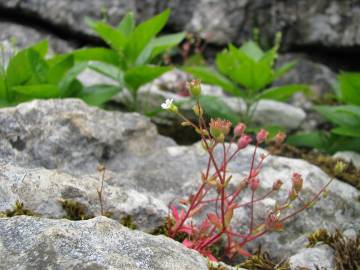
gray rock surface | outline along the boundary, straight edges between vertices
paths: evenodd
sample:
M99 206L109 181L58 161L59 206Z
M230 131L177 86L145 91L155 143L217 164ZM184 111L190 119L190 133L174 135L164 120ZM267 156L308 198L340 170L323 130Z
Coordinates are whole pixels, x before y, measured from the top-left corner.
M301 267L311 270L325 269L328 270L335 270L336 268L334 257L334 252L330 247L322 245L324 246L318 246L311 248L307 248L300 251L296 255L289 257L290 270L296 270L301 269Z
M223 45L229 42L239 42L250 37L254 27L261 29L263 39L268 42L273 40L276 31L283 31L285 47L320 45L326 47L348 47L360 45L360 33L358 27L360 15L360 6L356 0L336 1L315 1L306 0L299 2L294 2L290 0L282 1L270 1L228 0L224 1L208 0L177 0L169 1L155 0L137 1L115 0L102 0L92 1L90 5L84 1L60 0L8 0L0 2L0 8L37 17L64 29L69 29L73 32L90 33L84 22L84 16L101 18L102 14L106 14L112 23L116 23L123 14L130 10L135 11L138 19L143 20L158 13L168 7L172 9L172 16L169 23L170 27L175 30L181 30L186 29L194 32L198 32L209 40L209 42Z
M0 269L16 270L29 269L92 269L157 270L208 270L206 262L201 255L164 236L153 236L137 231L130 230L122 226L117 222L106 218L100 217L85 221L72 222L67 220L55 220L22 216L21 217L7 218L0 219Z
M139 197L130 208L130 214L134 212L142 227L143 223L139 217L144 212L144 219L156 220L164 214L164 205L176 203L178 199L190 194L200 182L200 171L206 168L207 162L206 155L200 144L189 146L178 146L171 140L158 135L154 126L144 117L134 113L107 112L86 106L83 102L74 99L62 100L35 101L12 108L0 110L0 157L8 170L1 174L4 182L8 181L4 192L0 196L4 208L15 201L22 193L23 199L31 203L29 196L34 192L27 186L32 186L45 196L46 190L51 187L49 210L42 209L41 199L34 201L33 207L43 213L54 211L61 214L57 200L61 196L67 195L84 203L94 213L98 212L98 206L95 190L100 185L95 169L99 162L105 163L109 174L106 184L106 202L110 208L121 213L126 211L127 203L135 197ZM313 207L286 223L285 232L268 234L247 248L255 248L259 243L274 256L283 257L297 252L307 241L305 235L321 227L331 230L338 228L343 231L360 229L360 204L357 200L360 192L348 184L335 180L328 189L329 197L320 201ZM291 184L290 178L293 172L300 172L304 178L303 197L311 197L329 181L329 177L318 168L304 161L279 157L270 157L264 164L260 175L261 187L257 193L259 197L272 187L273 182L280 178L285 182L283 189L273 198L258 203L255 208L255 222L262 222L269 208L273 207L276 200L281 200L286 196ZM236 185L248 172L254 147L247 147L229 166L229 173L233 174L232 184ZM243 208L236 217L247 221L249 209ZM246 191L241 197L241 201L248 201L250 194ZM127 194L128 198L116 198L118 194ZM222 156L221 152L216 152L216 158ZM47 185L45 178L51 179ZM25 175L26 170L32 175ZM263 149L257 153L265 153ZM10 197L5 194L15 194Z
M67 52L74 48L76 44L73 44L69 41L64 40L53 35L46 31L33 28L30 26L26 26L19 24L8 22L4 22L0 21L0 41L15 39L16 43L15 42L16 47L20 49L25 48L31 45L44 39L49 39L49 49L51 53L60 53Z
M65 200L78 203L83 209L84 214L88 217L98 216L101 215L100 202L97 192L100 188L101 184L101 178L100 174L90 175L85 175L80 177L76 177L53 170L49 170L40 168L34 169L19 167L6 163L0 162L0 212L11 210L17 201L23 202L25 208L30 210L41 217L58 218L62 218L68 216L63 208L61 202ZM143 192L141 193L123 184L111 184L111 179L116 178L116 174L112 172L105 172L105 178L102 195L103 201L104 211L112 213L111 218L118 220L129 215L140 230L151 230L163 224L168 212L168 207L161 201Z

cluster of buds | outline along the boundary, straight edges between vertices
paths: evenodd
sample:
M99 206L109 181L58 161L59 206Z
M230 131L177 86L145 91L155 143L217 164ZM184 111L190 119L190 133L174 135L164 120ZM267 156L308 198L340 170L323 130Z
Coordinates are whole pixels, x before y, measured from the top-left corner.
M230 133L231 128L232 124L230 121L221 119L211 119L210 124L209 122L210 133L214 139L218 142L224 142L225 137Z

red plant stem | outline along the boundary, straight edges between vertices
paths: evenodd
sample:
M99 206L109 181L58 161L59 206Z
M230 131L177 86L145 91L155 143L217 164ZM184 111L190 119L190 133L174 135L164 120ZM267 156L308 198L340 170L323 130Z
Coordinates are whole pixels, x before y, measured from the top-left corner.
M254 202L254 196L255 192L256 191L252 190L251 201L250 206L251 216L249 228L249 237L251 234L253 229L254 217L254 205L253 200ZM258 147L258 143L256 143L254 151L252 158L251 165L249 173L249 176L250 178L253 170L256 154L256 152Z
M292 213L282 219L279 220L279 222L282 222L294 216L308 208L311 204L319 198L319 197L331 183L334 179L335 178L332 178L309 202L305 205L299 209Z

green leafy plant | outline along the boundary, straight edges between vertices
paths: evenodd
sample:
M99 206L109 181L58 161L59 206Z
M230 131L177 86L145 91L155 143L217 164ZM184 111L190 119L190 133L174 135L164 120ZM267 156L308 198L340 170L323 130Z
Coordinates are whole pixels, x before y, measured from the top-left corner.
M287 63L276 70L275 65L281 37L278 33L274 47L267 51L263 51L257 43L253 41L248 41L239 48L234 47L231 43L228 48L216 55L216 69L204 66L186 67L183 69L190 73L204 82L210 84L219 86L229 94L244 99L247 106L246 112L242 116L242 121L251 124L252 117L257 103L260 99L270 99L282 101L287 99L296 92L301 91L308 91L308 86L295 84L275 87L271 87L271 84L293 68L296 63L295 61Z
M86 66L82 64L75 65L75 61L74 56L68 55L56 56L50 59L46 59L46 55L48 50L48 41L44 40L18 52L9 59L8 65L2 64L0 68L0 106L8 106L15 105L19 103L38 98L42 99L53 98L60 98L81 96L86 89L76 78L77 76Z
M94 21L87 18L87 22L91 29L111 47L109 48L88 48L77 50L72 53L77 61L81 62L85 61L88 62L88 67L95 71L112 79L117 82L118 86L114 91L109 91L109 85L95 85L84 94L83 98L86 100L93 100L100 99L103 103L111 98L111 97L125 88L127 88L131 94L132 100L130 104L126 104L130 110L137 110L137 101L138 91L141 86L153 80L172 68L152 64L165 52L182 41L184 37L184 33L180 33L165 35L159 37L155 37L164 27L169 17L170 13L169 9L136 26L133 13L128 13L115 28L103 21Z
M314 109L322 115L325 119L331 123L332 129L328 132L320 132L302 133L292 136L288 139L288 143L298 146L313 147L317 148L322 151L329 153L333 153L337 151L346 150L350 150L360 152L360 73L349 73L343 72L338 77L338 85L335 89L335 91L337 98L340 102L345 103L344 105L338 105L334 106L324 105L315 106Z

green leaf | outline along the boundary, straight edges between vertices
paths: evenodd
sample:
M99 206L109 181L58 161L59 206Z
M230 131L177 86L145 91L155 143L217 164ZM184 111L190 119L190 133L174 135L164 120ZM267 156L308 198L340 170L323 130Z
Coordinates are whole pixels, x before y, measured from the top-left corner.
M150 61L167 50L175 46L181 42L184 38L185 37L185 33L179 33L175 34L171 34L162 36L158 38L153 38L140 55L137 59L136 62L137 65L141 65L146 63Z
M359 126L355 127L353 127L343 126L332 129L331 132L335 134L344 136L355 137L360 138L360 123L359 121Z
M281 101L285 101L291 97L294 93L299 92L308 92L310 88L306 85L298 85L294 84L296 85L286 85L277 87L273 87L265 90L259 94L255 97L256 100L265 99L269 99Z
M350 72L342 72L338 77L339 82L340 80L340 96L343 101L349 104L353 104L360 105L360 73Z
M262 89L272 82L273 78L273 72L271 68L263 63L250 62L246 63L243 63L232 72L231 78L245 88L254 92Z
M126 36L128 36L133 32L135 25L134 14L131 12L130 12L126 14L121 21L118 26L117 29L121 32Z
M87 17L86 21L90 28L95 32L110 46L115 50L120 51L122 51L125 47L127 43L127 39L124 33L104 22L100 21L94 21L88 18Z
M351 112L344 110L344 106L332 106L323 105L319 106L316 106L313 108L323 116L323 117L336 125L343 126L357 126L359 123L359 118Z
M76 78L81 72L87 68L87 64L88 63L84 62L83 63L79 63L75 64L72 68L67 71L64 76L59 82L58 85L61 90L61 97L70 97L75 96L75 92L73 87L71 87L76 79Z
M40 84L38 85L34 85L16 86L12 87L12 90L19 94L27 96L33 98L56 98L60 96L60 90L57 86L50 84Z
M291 61L287 63L286 63L276 70L275 71L275 79L277 79L281 77L292 69L294 68L294 66L299 62L296 60L292 61Z
M123 72L116 66L110 64L99 62L89 62L88 65L88 67L95 71L108 77L119 82L122 82L123 80Z
M45 58L46 55L48 51L48 41L49 40L45 39L27 48L27 49L31 49L35 51L39 54L41 58Z
M49 69L47 64L45 60L40 56L38 52L32 49L29 49L27 54L30 67L32 71L32 75L31 79L26 83L31 84L35 84L46 83L47 79L48 71Z
M79 93L79 98L83 99L84 101L90 105L97 106L99 106L109 100L122 89L119 88L119 86L105 85L93 85L95 86L84 87L80 94Z
M222 100L215 96L200 96L200 103L203 108L206 115L212 118L219 118L226 119L232 122L233 124L234 125L238 123L240 119L240 117L232 111L232 109L225 103Z
M153 66L147 65L149 66L142 66L131 68L126 72L124 78L127 85L131 91L137 91L139 87L145 84L150 82L164 73L171 70L171 68L169 67L165 67Z
M28 57L29 49L25 49L18 52L15 56L10 59L7 70L6 74L8 87L10 88L13 86L24 84L29 80L31 79L32 73L32 68Z
M277 47L274 47L266 52L259 61L259 62L264 63L270 67L273 67L274 63L275 63L276 59L278 56L277 51Z
M74 56L70 54L71 55L65 55L67 56L58 60L61 60L56 62L58 63L54 63L49 70L47 76L47 81L50 83L54 84L58 84L60 81L64 76L69 69L71 69L74 64Z
M133 32L129 37L129 40L125 50L125 54L129 60L129 64L135 63L138 57L148 44L151 40L153 38L160 32L165 25L170 15L170 11L168 9L156 16L144 22L137 26Z
M191 74L195 77L201 80L205 83L211 84L219 86L225 91L235 96L243 96L243 93L228 79L213 69L206 67L186 67L182 70Z
M296 146L313 148L317 148L321 150L326 149L327 142L328 138L323 133L319 132L310 132L308 133L300 133L293 135L289 136L286 141L286 143Z
M258 44L253 41L248 41L240 47L239 51L245 52L244 53L255 61L259 61L264 55L264 53L258 45Z
M76 61L80 62L91 61L98 61L103 62L117 66L120 64L119 58L120 58L118 54L114 51L110 49L100 48L84 48L86 49L81 49L73 51L72 53L74 56Z
M229 77L230 77L232 73L240 64L238 60L234 57L232 53L231 54L228 50L224 50L216 55L216 65L219 71L223 74Z
M0 100L7 100L7 91L8 91L7 89L6 78L5 74L2 74L2 72L0 72Z

